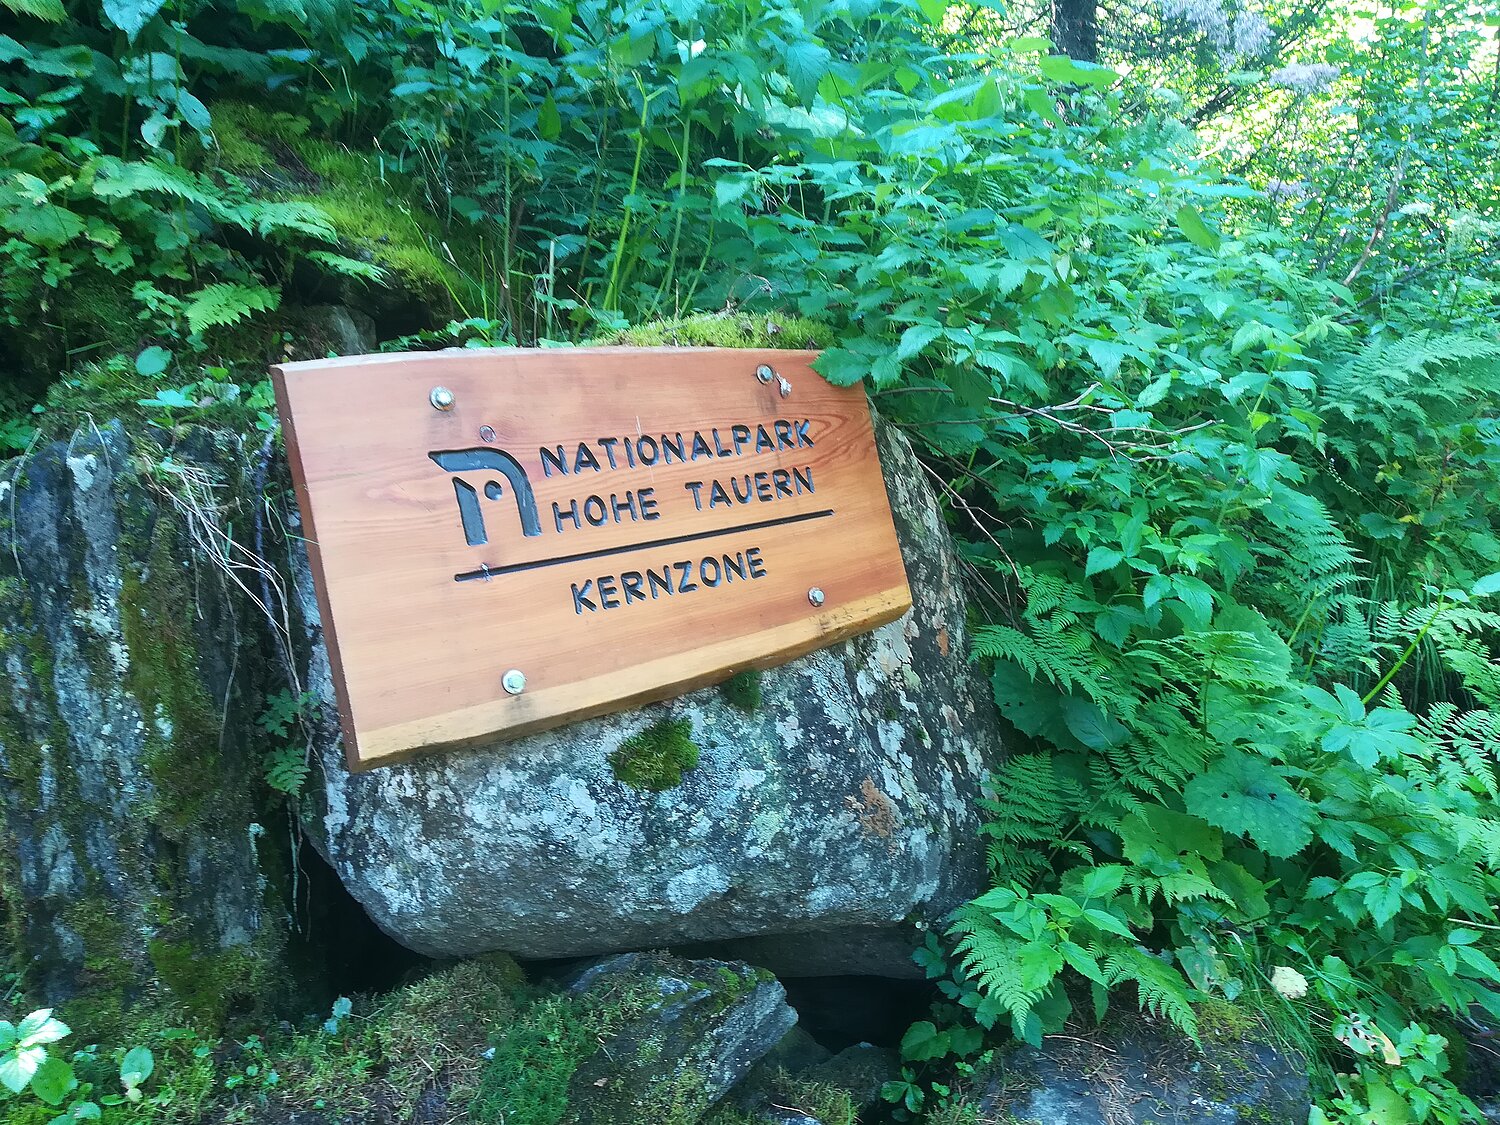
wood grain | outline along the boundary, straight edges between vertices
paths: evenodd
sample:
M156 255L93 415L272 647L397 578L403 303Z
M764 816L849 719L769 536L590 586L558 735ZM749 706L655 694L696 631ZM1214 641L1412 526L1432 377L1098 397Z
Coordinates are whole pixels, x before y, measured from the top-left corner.
M468 351L358 357L282 365L271 369L309 547L351 769L370 768L421 750L510 737L693 690L747 669L770 666L896 619L910 600L862 388L832 388L809 367L817 352L608 348ZM789 397L755 377L763 363L792 384ZM452 410L435 410L428 398L434 386L453 392ZM507 694L501 680L513 668L525 674L525 691ZM529 535L519 496L529 487L536 504ZM808 594L816 586L827 600L815 607ZM502 452L515 468L497 468Z

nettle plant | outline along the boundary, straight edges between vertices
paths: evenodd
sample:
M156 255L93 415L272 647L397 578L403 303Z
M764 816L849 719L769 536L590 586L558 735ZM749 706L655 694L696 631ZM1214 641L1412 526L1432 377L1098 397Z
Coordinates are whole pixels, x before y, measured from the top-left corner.
M51 1009L40 1009L26 1016L18 1025L0 1019L0 1084L9 1097L33 1101L58 1111L54 1121L80 1121L101 1120L105 1107L141 1103L147 1099L142 1087L153 1074L155 1064L151 1050L138 1046L124 1052L117 1067L119 1090L96 1094L94 1082L80 1078L73 1063L97 1064L95 1047L74 1054L72 1063L56 1052L58 1043L71 1034L71 1028L53 1016Z

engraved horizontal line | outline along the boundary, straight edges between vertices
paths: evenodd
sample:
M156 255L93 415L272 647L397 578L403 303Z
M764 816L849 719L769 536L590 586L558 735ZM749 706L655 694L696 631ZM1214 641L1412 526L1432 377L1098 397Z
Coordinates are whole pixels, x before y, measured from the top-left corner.
M800 523L833 516L833 508L818 511L776 518L701 532L630 544L498 567L487 567L454 575L454 582L481 581L509 574L622 554L699 541L735 534Z

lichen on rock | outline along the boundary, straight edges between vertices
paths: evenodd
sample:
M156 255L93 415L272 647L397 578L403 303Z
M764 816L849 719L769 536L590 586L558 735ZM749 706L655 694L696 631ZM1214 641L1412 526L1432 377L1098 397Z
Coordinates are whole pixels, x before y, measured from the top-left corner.
M49 1003L67 1002L74 1017L97 1034L119 1024L135 1004L163 1006L213 1026L233 1010L256 1011L275 1004L292 976L281 963L290 942L290 910L278 841L263 830L277 813L258 801L248 708L270 665L260 649L265 633L246 617L243 597L201 538L245 499L247 457L232 435L185 434L175 455L212 476L218 513L174 504L159 471L159 447L133 440L114 423L78 431L0 469L11 488L15 515L0 556L0 630L9 690L0 702L0 767L9 783L0 790L5 837L4 888L15 946L25 958L25 985Z

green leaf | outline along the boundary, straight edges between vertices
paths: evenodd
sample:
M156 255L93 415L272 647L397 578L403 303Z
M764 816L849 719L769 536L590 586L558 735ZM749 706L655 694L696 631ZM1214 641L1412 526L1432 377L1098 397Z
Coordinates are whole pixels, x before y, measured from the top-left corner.
M1052 81L1097 87L1107 87L1119 80L1119 74L1107 67L1058 55L1042 57L1037 63L1043 75Z
M152 345L139 352L135 360L135 369L139 375L150 378L163 373L171 363L172 353L167 349L157 345Z
M26 199L9 209L0 219L0 225L20 238L48 250L58 249L84 231L84 221L76 214L52 202L43 194Z
M1476 597L1487 596L1500 591L1500 571L1485 576L1476 581L1470 591L1471 595Z
M929 344L943 336L943 329L937 325L915 324L907 328L902 334L896 353L897 360L904 362L913 358L922 352Z
M38 1068L31 1080L30 1087L33 1093L43 1101L52 1106L60 1106L70 1091L76 1084L72 1067L62 1058L50 1055Z
M61 1021L53 1017L51 1009L41 1009L33 1012L23 1019L16 1031L18 1041L25 1046L37 1046L57 1042L71 1033L71 1029Z
M813 105L819 81L828 69L833 57L827 48L804 38L794 41L787 49L785 56L787 74L803 105Z
M1210 825L1200 817L1153 805L1147 805L1121 820L1119 829L1124 857L1134 864L1149 864L1161 861L1175 861L1181 855L1193 856L1212 862L1223 858L1223 844L1220 830Z
M556 140L561 134L562 128L561 116L552 94L549 92L539 108L538 113L538 134L544 139L550 141Z
M1171 577L1171 584L1174 595L1189 611L1193 624L1199 627L1206 627L1212 619L1214 594L1211 587L1200 579L1187 575L1178 574Z
M1221 244L1220 236L1207 226L1198 210L1189 204L1184 204L1176 211L1175 218L1177 226L1190 241L1202 249L1211 253L1217 253Z
M831 348L824 351L813 363L812 367L830 383L836 386L848 386L858 383L870 371L872 364L868 358L848 350L837 348Z
M221 282L208 286L194 294L185 306L183 312L192 333L199 333L211 327L232 325L256 312L273 310L279 303L279 293L264 286Z
M1380 1125L1408 1125L1412 1121L1409 1104L1404 1096L1394 1090L1382 1079L1377 1078L1366 1082L1366 1094L1370 1111L1369 1120Z
M154 1058L150 1050L142 1046L137 1046L128 1051L120 1066L121 1081L128 1087L138 1086L149 1078L154 1070Z
M1087 559L1085 570L1085 576L1090 577L1098 573L1112 569L1124 560L1123 554L1119 551L1112 548L1102 547L1097 547L1090 550Z
M66 11L61 0L0 0L0 4L17 14L28 16L52 23L62 23L66 18Z
M949 1041L946 1035L938 1031L933 1023L926 1021L920 1021L910 1026L901 1041L901 1055L904 1060L916 1062L925 1061L941 1057L948 1053Z
M1113 914L1107 911L1095 908L1087 908L1083 913L1083 917L1098 929L1129 939L1134 939L1134 935L1126 923Z
M1192 779L1184 789L1185 806L1227 832L1249 836L1260 848L1278 858L1296 854L1312 840L1312 829L1319 817L1311 804L1289 786L1279 771L1267 760L1231 750L1212 770Z
M0 1084L14 1093L19 1094L29 1083L47 1057L47 1053L44 1047L26 1047L22 1046L7 1052L0 1058Z
M1099 706L1088 700L1067 696L1062 703L1062 714L1069 731L1087 748L1100 752L1123 745L1129 738L1129 730L1102 711Z
M106 16L112 24L125 32L128 40L133 43L140 32L165 4L165 0L103 0L103 9Z

